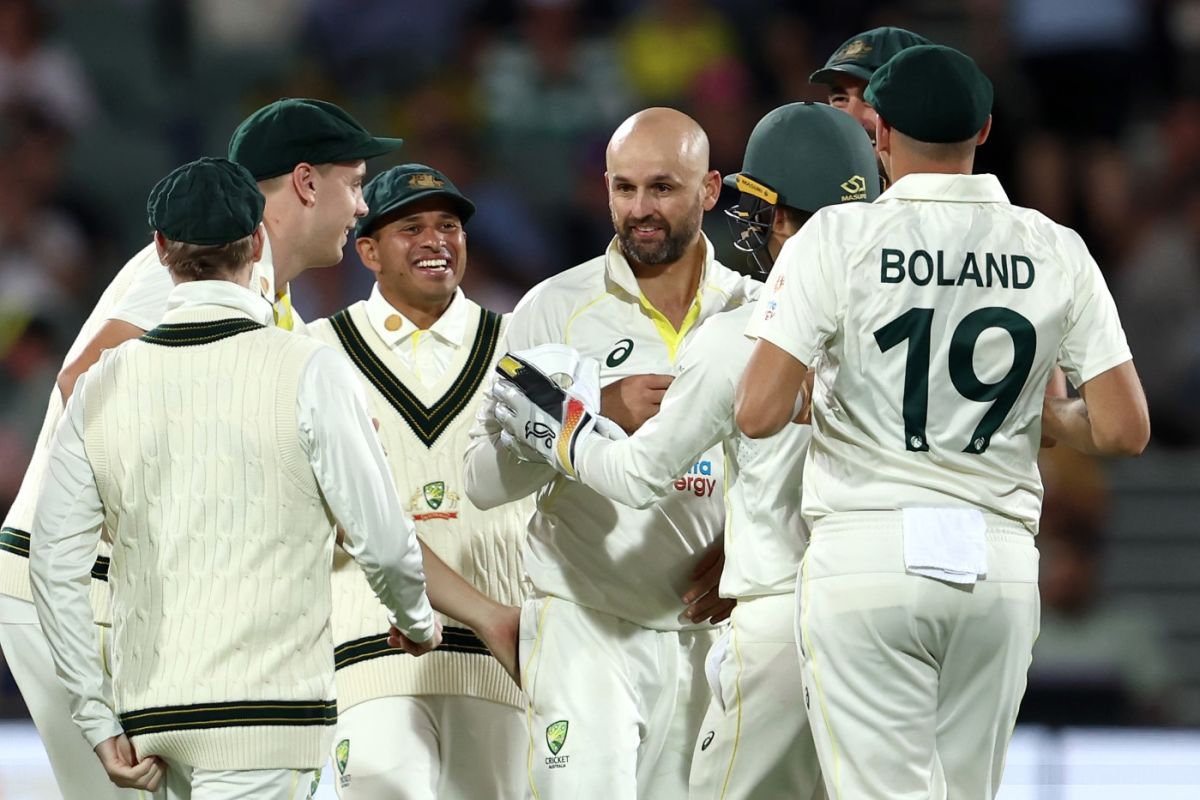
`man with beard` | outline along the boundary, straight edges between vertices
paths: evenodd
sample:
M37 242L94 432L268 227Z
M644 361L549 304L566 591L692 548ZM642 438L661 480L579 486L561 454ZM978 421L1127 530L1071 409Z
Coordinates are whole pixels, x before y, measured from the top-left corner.
M466 491L474 504L484 509L537 492L538 507L531 520L524 558L536 594L521 612L520 670L528 699L530 796L541 798L686 798L692 749L709 696L702 675L704 657L716 634L708 622L726 617L733 605L717 597L723 524L722 457L718 447L705 453L659 505L642 511L622 506L565 477L544 462L525 460L502 444L493 401L486 400L467 455ZM699 232L703 215L717 200L721 177L708 167L708 138L694 120L673 109L651 108L629 117L613 134L606 156L609 201L616 235L605 254L541 283L527 294L514 313L502 348L512 353L560 342L599 362L605 415L613 417L615 381L644 373L673 373L683 344L713 315L744 303L757 295L757 284L715 262L711 243ZM660 398L666 386L643 393Z
M809 529L800 514L800 492L804 460L811 435L810 425L793 424L761 443L744 438L734 424L734 391L755 344L743 335L755 307L744 306L708 320L681 358L679 376L664 395L660 412L626 440L613 441L586 429L575 437L573 463L577 479L606 497L636 508L649 508L668 494L699 456L715 445L723 447L729 512L724 538L726 562L720 584L721 596L738 599L729 628L708 659L713 694L693 755L689 800L754 800L761 797L806 800L824 796L815 747L807 716L794 627L797 572ZM747 144L742 172L725 179L741 191L739 203L727 211L738 249L747 251L764 273L808 217L823 206L872 201L878 194L875 152L856 121L824 104L794 103L773 110L756 125ZM510 382L497 383L498 415L512 439L525 442L526 422L557 427L542 409ZM553 458L555 450L535 449Z

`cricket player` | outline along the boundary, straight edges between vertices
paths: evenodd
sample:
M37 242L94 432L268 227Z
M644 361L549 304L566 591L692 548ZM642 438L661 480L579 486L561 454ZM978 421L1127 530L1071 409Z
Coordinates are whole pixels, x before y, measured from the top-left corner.
M393 480L422 541L475 586L505 604L519 606L526 596L520 553L526 524L533 509L532 497L482 512L463 495L463 462L470 426L497 359L507 320L467 299L458 287L467 267L466 225L475 207L442 172L422 164L407 164L384 171L367 184L364 194L370 210L358 223L356 246L362 262L378 279L368 299L309 326L309 334L343 351L357 368L372 417L376 419ZM333 624L339 716L334 737L335 786L342 800L460 800L520 798L524 792L527 742L523 694L475 634L460 621L444 620L444 647L418 660L387 644L388 610L375 596L362 570L347 553L335 551L333 582Z
M34 598L59 673L72 700L72 715L116 784L153 791L165 776L167 798L298 800L307 796L326 756L336 715L330 627L330 576L336 518L344 530L344 549L354 556L415 654L437 647L441 631L425 591L421 549L388 476L383 453L350 365L332 347L270 327L271 309L249 286L253 262L263 254L263 198L249 170L225 159L202 159L179 167L154 187L147 204L156 247L175 284L163 322L140 338L108 351L79 381L51 445L46 485L37 506L29 561ZM103 667L87 590L102 525L114 543L109 574L113 612L112 701L103 693Z
M689 799L823 798L823 787L804 702L794 623L796 577L808 529L800 514L801 471L811 432L808 425L790 425L761 443L746 439L734 425L734 392L754 344L742 335L754 309L746 306L713 316L687 347L675 382L665 391L661 411L628 439L613 442L593 430L576 440L574 464L578 481L609 498L637 508L647 508L666 497L692 464L716 444L723 447L726 479L725 563L719 593L739 601L732 613L730 630L714 648L717 679L692 760ZM742 192L738 205L728 211L737 245L767 269L784 244L813 212L825 206L873 200L879 194L876 156L867 137L850 117L824 104L795 103L772 110L757 124L748 141L742 173L724 179ZM496 411L510 435L523 440L527 422L561 427L510 382L500 381L495 390L501 399ZM561 472L564 466L552 456L558 451L526 441L532 451L546 455Z
M805 373L819 361L819 390L812 396L813 437L805 467L802 511L815 522L803 561L799 608L803 668L813 730L828 792L834 798L928 798L941 763L949 798L992 799L997 791L1039 624L1036 533L1042 497L1036 459L1043 429L1063 444L1093 453L1136 455L1145 447L1150 432L1145 402L1113 301L1097 266L1077 234L1033 211L1011 205L993 175L971 175L975 150L991 130L992 85L970 58L950 48L926 45L906 49L873 74L864 96L878 114L876 143L893 185L873 203L822 209L784 246L750 330L760 338L738 388L736 422L745 435L761 439L785 427L806 400ZM1056 362L1081 391L1078 400L1043 396Z
M830 105L847 113L861 124L874 144L875 138L875 111L864 97L865 88L875 71L902 50L913 46L931 44L925 37L902 28L887 26L869 30L855 35L840 45L829 58L823 67L810 74L810 82L828 87L828 101Z
M722 462L719 447L707 451L659 505L636 511L607 499L542 462L523 460L502 445L491 401L486 400L467 455L467 493L483 509L537 492L537 509L529 523L524 559L536 596L524 605L521 622L521 676L528 699L528 795L534 798L685 798L692 751L707 700L702 661L716 634L706 621L729 613L716 594L723 521ZM546 344L566 344L598 362L599 383L611 388L618 379L647 374L673 375L683 345L714 315L756 297L757 284L719 264L700 229L703 213L717 201L721 177L708 166L708 138L692 119L673 109L653 108L635 114L619 126L608 145L606 178L615 235L605 254L541 283L527 294L514 313L502 347L515 353Z
M101 353L154 327L165 312L172 282L152 242L125 264L101 297L66 356L56 391L52 391L36 448L18 494L0 532L0 645L44 744L59 788L66 800L97 800L136 797L133 793L122 792L108 782L70 716L68 698L56 678L32 602L28 569L29 537L35 507L43 485L49 443L78 377L97 361ZM396 149L402 140L373 137L341 108L317 100L283 99L258 110L240 125L231 142L231 158L252 170L266 199L264 257L254 264L252 284L268 302L276 296L275 285L282 286L308 268L330 266L339 262L346 233L366 210L360 197L364 160ZM108 549L103 541L94 564L92 593L101 642L107 645L109 616L107 587ZM303 327L286 294L275 302L274 320L279 327Z

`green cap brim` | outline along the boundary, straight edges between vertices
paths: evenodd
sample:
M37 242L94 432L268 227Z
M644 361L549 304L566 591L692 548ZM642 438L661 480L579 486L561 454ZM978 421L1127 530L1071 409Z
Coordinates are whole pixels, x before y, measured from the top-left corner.
M819 84L830 86L834 85L834 79L840 74L847 74L865 81L870 82L873 72L857 64L851 63L845 63L820 69L812 73L809 78L810 83Z
M405 208L430 197L446 197L457 209L460 221L465 225L475 212L475 205L464 196L441 189L432 188L405 197L401 200L384 208L377 213L372 209L365 225L361 224L356 232L357 237L366 236L396 211Z
M388 154L400 148L405 140L399 138L381 137L372 137L357 146L352 148L343 155L338 157L339 161L365 160Z

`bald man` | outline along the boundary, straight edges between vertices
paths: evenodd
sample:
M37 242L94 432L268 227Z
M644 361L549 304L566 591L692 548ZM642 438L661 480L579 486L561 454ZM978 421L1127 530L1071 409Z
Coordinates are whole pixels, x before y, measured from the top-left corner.
M467 455L466 488L472 503L485 509L537 493L523 558L535 593L523 608L520 641L521 674L529 704L529 797L587 799L686 798L692 750L709 698L702 671L705 655L715 638L713 623L727 617L732 605L717 596L724 517L721 449L708 450L657 506L639 511L613 502L539 461L527 461L502 443L491 400L484 403ZM512 316L503 346L511 353L560 342L599 362L602 412L631 431L655 413L684 346L708 318L755 298L757 284L714 261L712 244L701 233L702 216L717 200L721 176L709 168L707 136L692 119L672 109L651 108L634 115L617 129L608 146L606 180L615 235L604 254L539 284L526 295Z

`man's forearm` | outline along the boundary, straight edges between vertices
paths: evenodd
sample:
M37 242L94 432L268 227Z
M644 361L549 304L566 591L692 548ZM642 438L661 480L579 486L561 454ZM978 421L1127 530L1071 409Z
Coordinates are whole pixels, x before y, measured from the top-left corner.
M765 438L778 432L801 412L807 400L806 388L807 367L788 352L769 341L760 338L738 385L736 399L736 425L745 435L753 439Z
M501 604L481 592L449 566L422 541L420 545L422 552L427 592L431 604L436 611L461 622L476 631L487 626L493 614L503 608Z
M1102 455L1094 440L1092 428L1085 402L1079 398L1046 397L1043 406L1042 430L1044 436L1048 436L1060 443L1087 455Z

